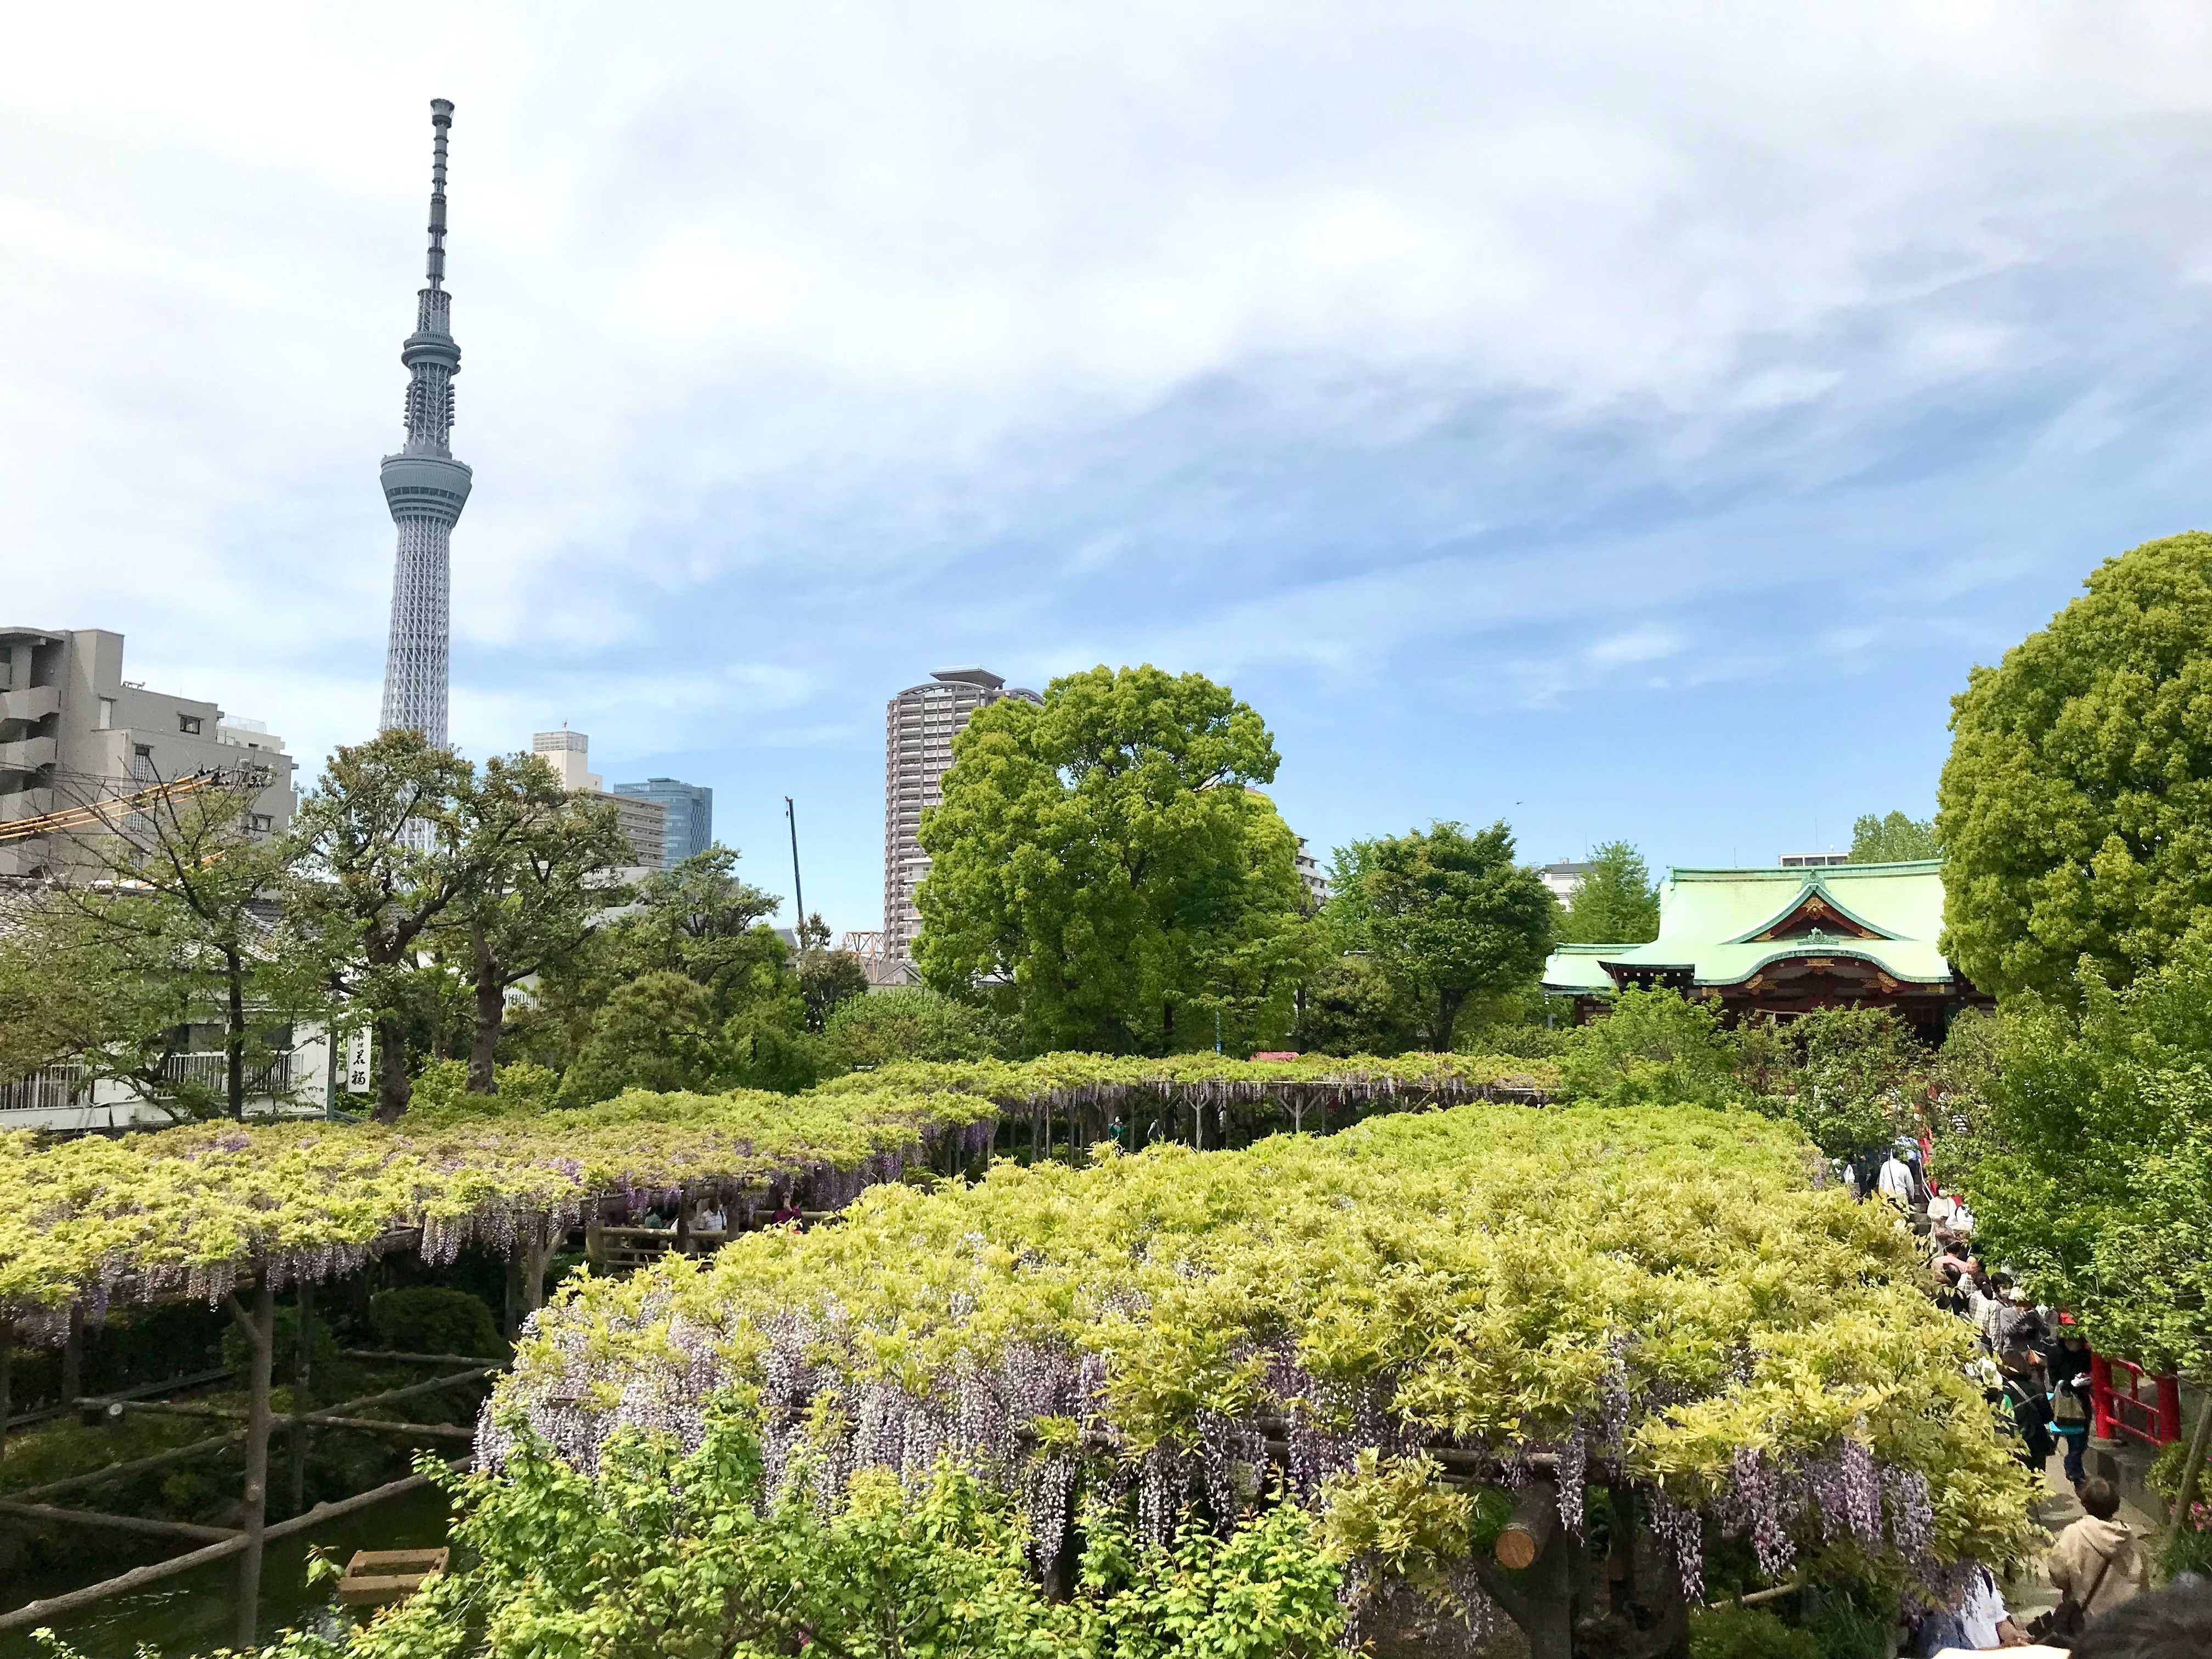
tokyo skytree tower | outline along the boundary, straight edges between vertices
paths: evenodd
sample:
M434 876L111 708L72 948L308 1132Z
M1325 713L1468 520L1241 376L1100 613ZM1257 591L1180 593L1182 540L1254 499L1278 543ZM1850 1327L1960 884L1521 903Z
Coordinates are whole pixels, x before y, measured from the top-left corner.
M410 371L404 448L381 460L381 483L398 534L380 729L413 728L440 747L447 745L450 535L471 491L471 469L452 458L448 442L455 413L452 380L459 370L460 352L450 332L451 296L443 289L447 134L454 106L447 100L431 101L434 148L426 286L419 292L416 329L404 343L401 360Z

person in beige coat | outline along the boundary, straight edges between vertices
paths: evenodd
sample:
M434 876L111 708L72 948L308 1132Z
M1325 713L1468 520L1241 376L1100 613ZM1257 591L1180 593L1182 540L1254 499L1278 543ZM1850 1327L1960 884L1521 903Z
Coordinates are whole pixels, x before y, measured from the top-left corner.
M2090 1618L2109 1611L2148 1588L2148 1560L2141 1540L2125 1522L2115 1519L2120 1505L2118 1490L2103 1478L2093 1478L2084 1483L2079 1495L2086 1514L2061 1531L2048 1558L2047 1573L2052 1586Z

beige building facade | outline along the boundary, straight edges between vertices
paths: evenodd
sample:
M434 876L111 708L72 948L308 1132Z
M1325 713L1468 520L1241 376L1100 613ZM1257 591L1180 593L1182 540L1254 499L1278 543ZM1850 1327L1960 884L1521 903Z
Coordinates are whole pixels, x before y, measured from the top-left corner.
M296 805L293 762L278 738L254 721L228 718L215 702L160 692L124 679L124 636L101 629L57 630L0 626L0 876L59 875L81 862L70 851L76 830L29 836L4 836L5 826L125 795L202 773L232 775L251 766L266 779L251 809L248 830L270 836L285 831Z

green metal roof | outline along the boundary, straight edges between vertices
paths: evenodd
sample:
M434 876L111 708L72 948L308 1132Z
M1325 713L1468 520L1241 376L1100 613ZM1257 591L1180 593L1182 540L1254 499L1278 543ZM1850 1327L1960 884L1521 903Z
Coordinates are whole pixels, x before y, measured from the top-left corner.
M1688 968L1698 987L1739 984L1769 964L1798 956L1849 957L1868 960L1899 981L1926 984L1950 984L1955 976L1939 948L1943 903L1941 860L1903 863L1738 869L1673 868L1661 888L1661 929L1657 939L1641 944L1562 945L1547 961L1544 988L1557 992L1605 992L1614 985L1604 964ZM1863 939L1820 930L1799 938L1763 940L1758 937L1814 896L1841 916L1882 937Z

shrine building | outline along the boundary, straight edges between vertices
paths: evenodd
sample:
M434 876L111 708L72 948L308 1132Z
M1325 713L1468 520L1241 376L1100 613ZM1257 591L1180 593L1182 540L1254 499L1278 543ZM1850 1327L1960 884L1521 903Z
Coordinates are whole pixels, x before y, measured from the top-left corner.
M1661 916L1658 938L1634 945L1573 944L1559 946L1545 964L1543 991L1571 1002L1577 1024L1601 1012L1610 994L1623 988L1669 988L1690 996L1718 1000L1731 1024L1751 1013L1789 1017L1815 1009L1851 1006L1893 1007L1925 1038L1939 1041L1956 1008L1990 1001L1954 969L1939 948L1944 897L1941 860L1898 863L1733 869L1671 869L1660 890Z

